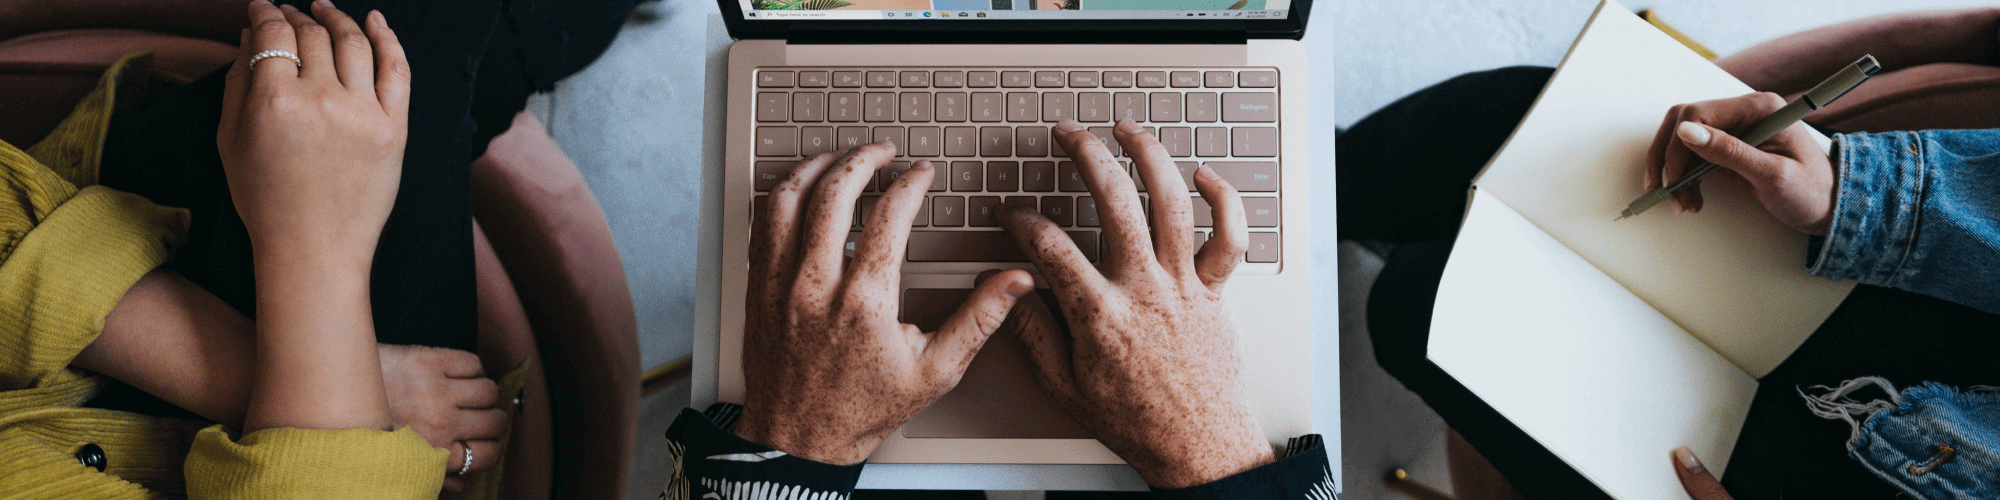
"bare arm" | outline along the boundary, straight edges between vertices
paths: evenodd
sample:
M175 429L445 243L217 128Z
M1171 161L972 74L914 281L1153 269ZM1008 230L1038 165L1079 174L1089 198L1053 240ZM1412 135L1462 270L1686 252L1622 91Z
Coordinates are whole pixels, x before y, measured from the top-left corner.
M104 0L0 0L0 40L35 32L60 29L117 27L155 30L228 42L237 40L232 36L249 23L240 2L228 0L163 0L140 2Z
M140 279L110 313L100 336L80 353L72 364L116 379L218 423L240 428L248 395L251 364L254 357L254 327L248 319L210 293L172 271L154 270Z
M2000 8L1980 8L1905 12L1870 17L1808 30L1763 43L1714 62L1756 90L1788 95L1804 91L1864 54L1873 54L1884 64L1887 71L1933 63L1956 63L2000 65Z

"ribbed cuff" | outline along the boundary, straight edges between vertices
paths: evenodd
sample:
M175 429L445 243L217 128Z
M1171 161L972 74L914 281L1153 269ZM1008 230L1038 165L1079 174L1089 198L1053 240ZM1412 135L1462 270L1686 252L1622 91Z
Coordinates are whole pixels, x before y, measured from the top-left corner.
M1921 226L1927 173L1922 142L1917 134L1907 131L1879 134L1844 134L1837 136L1840 172L1839 187L1827 236L1820 242L1815 261L1809 264L1810 274L1831 279L1851 279L1862 283L1891 286L1920 268L1911 250Z
M280 428L264 429L233 440L225 426L217 425L202 430L197 436L185 464L188 497L206 499L318 499L322 498L435 499L442 486L448 451L432 447L409 426L392 431L365 429L308 429Z
M1328 458L1319 435L1314 434L1292 439L1287 451L1296 451L1272 463L1207 484L1187 488L1168 490L1153 489L1152 498L1162 500L1259 499L1306 500L1334 500L1335 485Z
M667 498L702 498L701 493L718 492L725 498L764 498L757 496L742 496L741 491L782 491L800 498L846 498L858 482L863 465L839 466L797 457L742 438L727 430L740 414L740 406L718 402L706 414L685 408L667 431L670 453L680 472L668 484Z

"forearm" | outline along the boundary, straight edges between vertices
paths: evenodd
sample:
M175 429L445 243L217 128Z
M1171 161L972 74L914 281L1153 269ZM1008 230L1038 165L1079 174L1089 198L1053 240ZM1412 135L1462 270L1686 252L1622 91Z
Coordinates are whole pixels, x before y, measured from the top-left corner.
M143 276L124 296L106 318L102 333L72 361L74 365L119 380L210 420L237 428L241 426L249 392L255 341L253 323L217 297L175 273L157 269Z
M1901 289L1937 297L2000 314L2000 266L2000 202L2000 164L2000 129L1988 130L1947 130L1841 135L1837 158L1840 177L1828 236L1815 251L1811 269L1815 275Z
M1755 89L1786 94L1802 92L1864 54L1872 54L1885 65L1885 71L1927 64L1947 62L2000 65L2000 47L1996 47L1996 38L2000 36L2000 7L1905 12L1870 17L1808 30L1757 45L1714 62Z
M221 0L178 0L143 2L132 2L97 0L0 0L0 40L34 32L59 29L119 27L155 30L199 37L231 43L238 41L238 30L250 26L241 2Z
M255 375L245 419L244 432L279 427L314 429L388 429L390 420L374 337L369 295L369 256L345 256L308 248L257 248L254 253L258 308Z

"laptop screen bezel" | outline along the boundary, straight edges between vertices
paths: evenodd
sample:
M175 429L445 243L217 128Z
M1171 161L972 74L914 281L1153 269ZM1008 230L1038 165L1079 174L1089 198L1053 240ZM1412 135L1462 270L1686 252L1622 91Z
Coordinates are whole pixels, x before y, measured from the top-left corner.
M982 19L952 20L848 20L826 21L746 20L738 0L718 0L722 18L732 37L739 39L785 39L798 43L1220 43L1250 39L1300 39L1303 35L1312 0L1293 0L1286 19L1265 20L1165 19L1135 20L1076 20L1042 21Z

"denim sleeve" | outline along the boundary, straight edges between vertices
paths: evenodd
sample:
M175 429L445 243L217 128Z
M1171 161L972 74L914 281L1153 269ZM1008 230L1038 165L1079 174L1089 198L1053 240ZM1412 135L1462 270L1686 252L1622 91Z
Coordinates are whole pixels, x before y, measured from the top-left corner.
M1983 130L1942 130L1839 135L1836 156L1840 177L1831 224L1809 267L1813 275L1900 289L1937 297L1993 313L2000 313L2000 253L2000 129Z
M731 431L741 411L742 406L718 402L703 413L685 408L667 431L670 459L673 469L661 498L667 500L711 499L780 499L847 500L858 482L862 465L837 466L790 455L739 437Z
M1157 500L1211 500L1234 499L1309 500L1336 500L1334 478L1320 435L1312 434L1291 439L1287 449L1286 456L1272 463L1210 483L1187 488L1168 490L1154 489L1151 496Z

